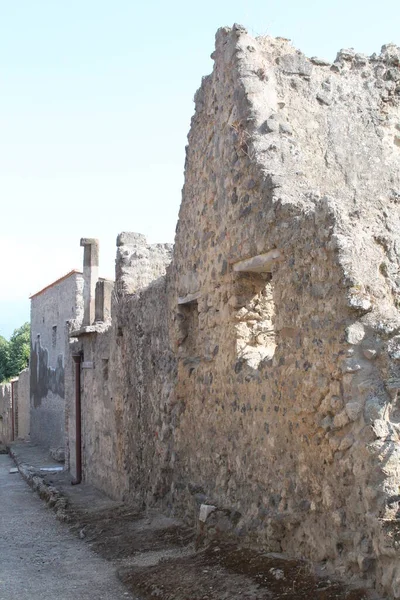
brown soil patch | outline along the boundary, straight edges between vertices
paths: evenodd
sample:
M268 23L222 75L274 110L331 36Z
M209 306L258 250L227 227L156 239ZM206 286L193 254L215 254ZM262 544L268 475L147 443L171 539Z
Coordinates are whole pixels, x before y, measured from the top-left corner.
M233 600L237 599L256 600L272 599L277 600L297 600L301 599L330 600L362 600L368 597L364 590L347 589L327 578L323 579L316 578L310 571L307 564L296 561L283 560L242 548L212 543L207 549L192 556L169 560L162 560L159 564L147 567L134 567L120 570L119 575L123 582L143 599L174 600Z

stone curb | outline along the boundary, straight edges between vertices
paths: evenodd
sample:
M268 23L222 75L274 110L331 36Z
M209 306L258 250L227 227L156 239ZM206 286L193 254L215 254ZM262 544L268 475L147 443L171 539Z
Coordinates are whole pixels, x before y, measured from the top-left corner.
M8 448L9 454L14 461L17 467L19 472L23 478L28 484L48 506L48 507L53 509L58 519L62 521L68 521L67 509L68 501L66 497L56 488L46 483L43 477L39 476L34 468L20 461L12 448Z

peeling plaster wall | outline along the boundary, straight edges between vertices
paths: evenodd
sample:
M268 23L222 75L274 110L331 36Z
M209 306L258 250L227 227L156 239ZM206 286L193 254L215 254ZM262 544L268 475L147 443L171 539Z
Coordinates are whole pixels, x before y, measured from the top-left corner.
M31 421L31 441L51 449L65 448L65 352L67 337L67 322L71 320L81 323L83 315L82 293L83 285L83 276L77 273L73 273L67 278L53 285L31 299L31 350L30 373Z

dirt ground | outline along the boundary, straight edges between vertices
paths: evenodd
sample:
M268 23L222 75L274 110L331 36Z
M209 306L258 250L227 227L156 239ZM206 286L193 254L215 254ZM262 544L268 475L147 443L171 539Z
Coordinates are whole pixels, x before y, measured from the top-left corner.
M328 577L318 578L306 562L288 560L279 555L262 552L218 540L199 547L197 532L174 519L155 513L143 513L135 507L115 502L87 485L71 486L67 473L41 475L44 486L51 490L58 490L56 498L52 494L50 501L60 518L66 522L73 533L80 538L96 553L113 564L120 579L134 596L140 600L296 600L362 600L374 597L368 590L347 588ZM46 498L42 486L40 494Z
M193 530L185 527L177 521L155 514L142 515L121 505L118 509L85 512L69 509L68 514L72 529L89 543L92 549L115 564L120 578L131 591L142 599L177 600L228 600L244 599L253 600L276 599L361 600L368 597L365 590L346 589L328 578L321 579L312 574L307 564L221 542L213 541L206 547L196 551L196 536Z

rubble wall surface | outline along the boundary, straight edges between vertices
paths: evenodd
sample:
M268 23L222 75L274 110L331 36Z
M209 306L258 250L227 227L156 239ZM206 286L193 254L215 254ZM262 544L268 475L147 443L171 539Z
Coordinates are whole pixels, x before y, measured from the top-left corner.
M273 550L325 562L328 568L349 577L369 579L396 598L400 597L400 573L398 557L399 423L400 355L399 314L400 148L400 48L384 45L381 54L370 57L342 50L334 63L306 58L285 39L252 38L241 26L218 31L213 73L204 79L196 96L186 160L185 181L169 281L171 338L178 355L176 398L178 418L173 432L175 457L172 504L183 513L190 505L190 495L230 511L234 517L226 527ZM241 262L262 255L265 265L257 271Z
M66 323L70 320L77 320L81 322L83 315L83 303L82 299L83 279L81 274L75 272L51 286L31 298L31 349L30 372L31 421L30 425L31 435L31 441L50 449L65 448L65 361Z

